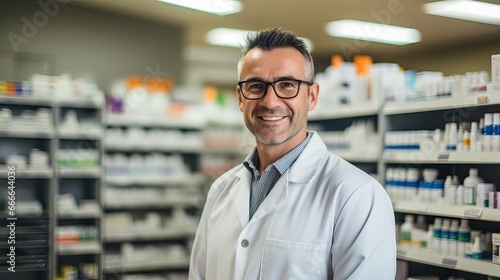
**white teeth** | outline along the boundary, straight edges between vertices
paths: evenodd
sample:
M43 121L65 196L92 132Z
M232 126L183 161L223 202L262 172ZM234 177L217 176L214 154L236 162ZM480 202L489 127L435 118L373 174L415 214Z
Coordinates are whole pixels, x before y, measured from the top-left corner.
M269 121L274 121L279 120L284 118L282 117L277 116L275 117L262 117L264 120Z

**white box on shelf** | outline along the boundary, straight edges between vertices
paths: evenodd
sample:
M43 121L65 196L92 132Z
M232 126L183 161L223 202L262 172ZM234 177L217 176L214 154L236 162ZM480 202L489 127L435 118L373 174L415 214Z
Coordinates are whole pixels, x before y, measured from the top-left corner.
M491 74L491 79L492 83L496 84L500 84L500 54L495 54L491 56L491 65L492 69Z
M500 233L493 233L492 236L492 244L493 248L492 253L493 251L492 258L492 263L496 264L500 264Z

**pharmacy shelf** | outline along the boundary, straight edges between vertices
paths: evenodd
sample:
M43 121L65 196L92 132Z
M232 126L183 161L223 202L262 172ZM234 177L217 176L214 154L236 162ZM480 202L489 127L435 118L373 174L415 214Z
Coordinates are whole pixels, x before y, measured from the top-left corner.
M438 153L430 152L428 153L418 150L407 151L403 150L384 150L382 157L383 161L387 163L412 163L443 164L500 164L500 152L450 152Z
M53 102L51 96L45 97L36 97L27 95L25 96L21 96L17 95L19 96L0 96L0 104L19 105L26 105L47 106L52 106Z
M188 237L194 235L196 231L196 227L186 228L182 226L182 230L176 229L146 229L134 227L128 227L126 228L120 228L118 229L108 228L108 230L104 232L104 241L112 243L113 242L131 242L136 241L159 240L176 239Z
M393 207L395 212L399 212L406 213L448 217L470 219L487 221L500 222L500 210L496 209L484 208L472 206L464 206L450 205L418 201L400 200L393 200Z
M56 250L58 254L62 256L75 255L96 255L101 253L102 251L102 247L101 243L97 242L80 242L82 243L70 244L57 244L56 246Z
M54 175L53 170L49 167L41 169L20 168L16 168L15 173L15 179L50 179L54 177ZM0 178L7 178L9 170L7 165L0 165Z
M151 116L132 116L134 117L113 114L109 115L109 113L106 117L105 124L108 126L114 126L137 127L149 127L172 128L197 129L201 129L205 127L206 123L201 117L195 119L191 119L184 117L171 117L163 116L165 117Z
M381 111L385 115L393 115L400 114L424 112L454 109L476 106L483 106L496 105L500 104L500 94L496 93L490 94L485 94L471 95L463 97L455 97L443 98L432 100L416 101L412 102L408 101L404 102L398 102L386 103Z
M108 200L104 201L104 207L109 210L138 210L161 209L167 209L179 206L190 206L199 204L196 197L172 197L168 198L164 197L155 197L143 198L145 199L139 197L135 198L115 200L112 201Z
M213 155L232 156L244 156L248 155L251 150L251 148L247 149L225 148L212 148L208 147L203 150L202 153L206 155Z
M436 266L446 268L462 271L491 276L496 277L500 277L500 265L494 264L489 260L478 260L462 257L452 256L441 254L433 253L426 249L400 248L398 250L398 259Z
M112 185L117 187L122 186L122 187L131 186L147 186L154 187L152 186L163 187L177 185L188 186L192 186L203 183L205 180L205 176L199 173L193 174L170 175L166 176L144 176L146 175L138 176L109 176L109 175L105 178L107 185Z
M333 107L328 111L314 111L310 113L309 121L313 121L335 119L368 116L373 116L377 115L380 109L380 104L375 103L370 103L351 105L341 105Z
M85 97L76 97L72 96L71 99L55 99L54 101L54 105L59 107L70 108L92 109L99 109L103 107L104 103L104 99L99 98L95 99L93 96Z
M102 170L100 167L70 168L63 167L65 168L63 168L60 167L56 169L56 173L59 178L74 178L87 179L85 178L97 179L101 177L102 175Z
M69 220L90 219L97 219L102 217L102 211L99 209L83 209L69 210L65 209L63 210L57 210L56 213L58 218L60 219Z
M171 259L166 257L161 259L140 259L134 258L134 262L128 262L124 261L119 264L113 265L104 265L104 273L113 273L136 272L149 271L174 269L187 269L189 265L189 258L181 259Z
M49 212L45 210L40 213L35 213L37 214L32 213L28 214L24 213L18 213L18 211L15 212L15 216L11 216L9 211L0 211L0 219L12 218L13 217L20 219L20 218L25 219L44 219L49 218Z
M146 153L159 152L174 153L172 152L179 153L200 153L204 151L203 145L182 145L182 143L178 143L178 145L165 146L145 145L147 146L124 143L106 143L105 148L107 152L125 152L129 153L132 151L135 153ZM154 143L155 145L160 144L158 143Z
M21 128L20 127L10 128L0 127L0 137L19 138L42 139L50 139L54 137L54 131L52 128L48 129L40 129L35 127Z
M102 130L94 128L90 128L88 129L83 129L79 131L61 130L58 131L57 135L59 139L68 140L100 140L103 138L103 134Z
M355 154L349 151L341 150L337 150L329 149L329 151L345 160L350 162L369 163L374 163L378 161L379 159L379 155L373 154Z

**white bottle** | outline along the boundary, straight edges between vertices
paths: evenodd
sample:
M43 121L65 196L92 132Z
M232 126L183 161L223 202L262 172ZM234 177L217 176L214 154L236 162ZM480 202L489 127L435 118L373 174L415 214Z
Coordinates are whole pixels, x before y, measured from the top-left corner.
M494 113L493 116L493 124L492 128L491 147L493 151L500 151L500 113Z
M431 251L435 253L439 253L440 251L441 228L442 220L442 219L438 217L437 216L434 220L433 229L433 233L431 243Z
M488 113L484 114L484 125L483 144L483 149L486 151L491 151L492 149L492 144L491 139L492 141L493 123L493 114L491 113Z
M463 205L464 201L463 199L464 197L464 189L463 185L459 185L457 188L456 197L456 205Z
M464 179L464 202L463 200L464 205L476 205L476 192L477 184L483 182L482 178L478 177L478 170L475 168L471 168L469 171L469 176Z
M417 194L418 184L419 174L419 170L416 168L408 168L406 171L406 181L404 191L405 189L405 199L409 200L413 200L416 198Z
M405 218L405 222L401 225L400 230L400 244L406 246L410 246L411 244L411 234L414 228L414 227L413 223L414 219L413 215L406 215Z
M448 252L448 247L450 231L450 219L443 219L442 224L441 230L440 245L440 253L445 254Z
M447 175L444 184L444 195L445 201L447 204L451 204L451 200L450 195L451 188L453 184L453 180L451 175Z
M458 237L458 233L459 221L455 219L453 220L452 220L449 232L448 249L448 255L455 256L457 256Z
M458 233L457 252L457 256L464 257L466 249L465 251L466 244L470 242L471 231L468 225L468 220L464 219L462 219L460 223L460 227L458 229Z
M474 259L481 259L482 255L481 246L481 241L479 236L476 236L474 240L474 244L472 248L472 253L471 251L470 257Z
M470 151L477 151L477 143L481 143L479 141L479 136L480 134L478 130L478 124L477 122L473 122L471 123L470 140Z

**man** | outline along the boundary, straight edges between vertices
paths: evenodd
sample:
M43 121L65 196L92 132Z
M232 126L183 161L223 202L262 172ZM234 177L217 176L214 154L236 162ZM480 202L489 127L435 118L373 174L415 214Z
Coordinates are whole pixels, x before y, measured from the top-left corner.
M394 280L396 264L395 220L391 202L382 186L373 178L345 161L329 152L317 133L307 130L307 115L316 105L320 87L313 82L314 72L312 59L303 41L290 32L282 29L269 29L251 34L238 65L239 82L236 89L240 109L243 113L246 125L255 137L256 146L242 164L235 167L216 180L209 191L192 250L189 275L191 280L206 279L216 280L237 279L359 279Z

